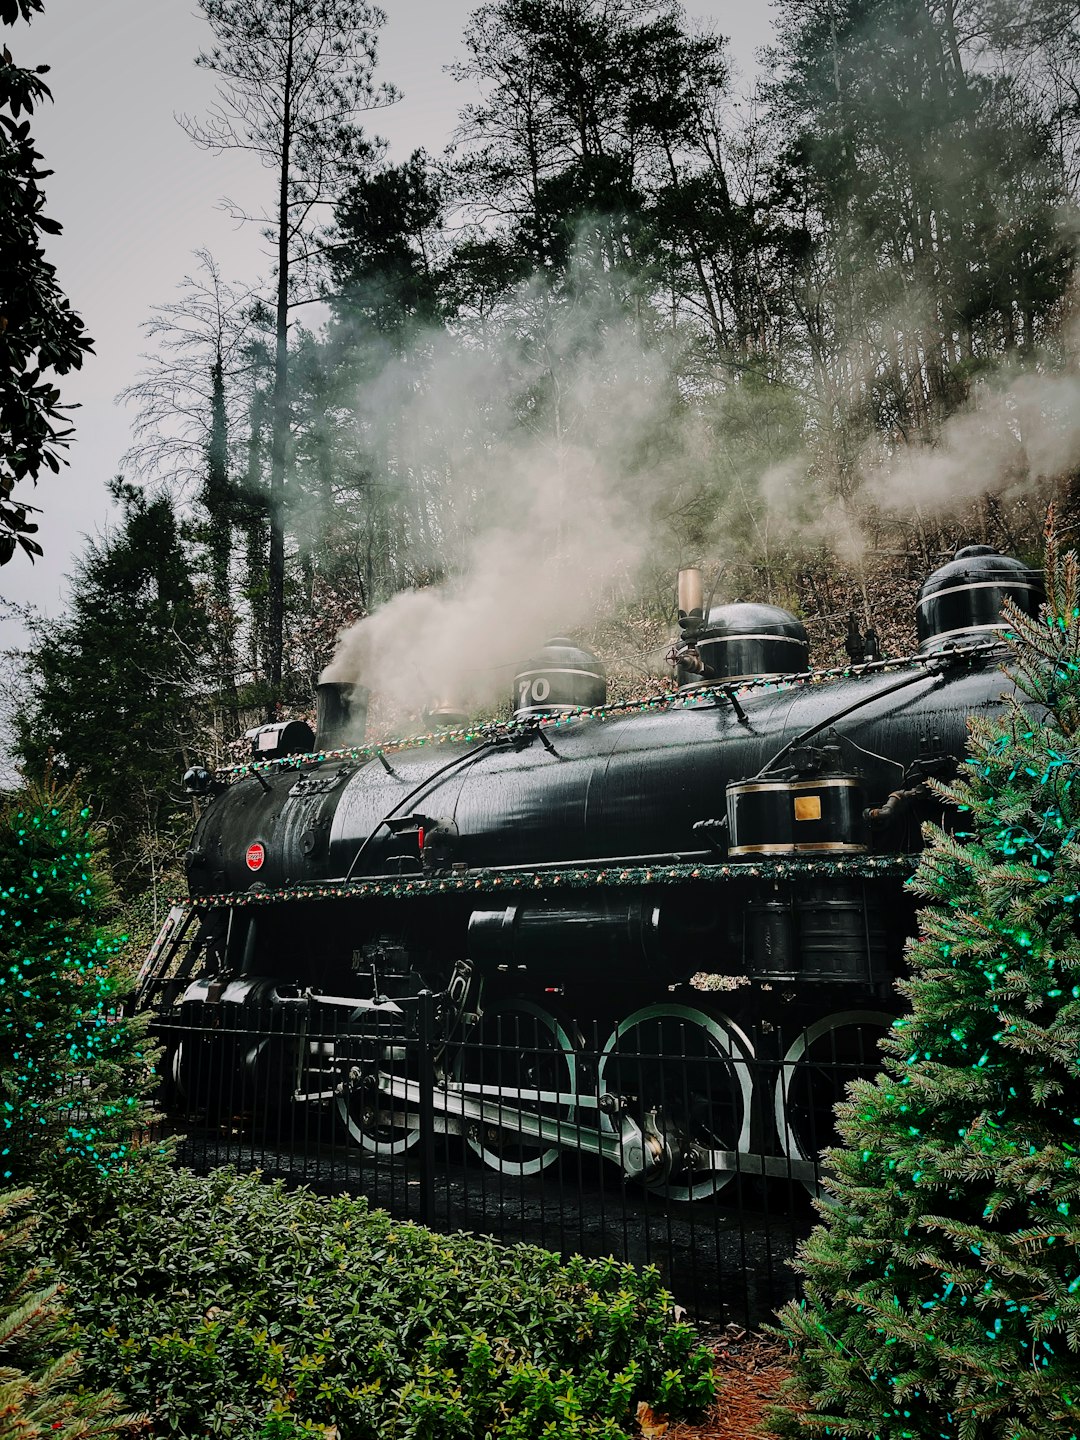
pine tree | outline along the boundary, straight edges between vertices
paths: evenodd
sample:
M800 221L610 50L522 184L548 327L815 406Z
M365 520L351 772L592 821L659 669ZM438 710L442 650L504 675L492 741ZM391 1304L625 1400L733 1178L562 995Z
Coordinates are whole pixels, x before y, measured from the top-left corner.
M151 498L118 480L111 487L125 513L115 532L91 543L76 572L69 614L44 626L31 658L37 684L32 707L16 718L17 749L29 775L39 781L51 776L77 785L96 814L108 818L115 875L126 893L144 889L155 880L158 856L175 851L178 835L168 833L186 806L175 782L205 743L195 705L208 646L207 619L191 577L189 552L172 504L164 494Z
M1047 603L1038 622L1011 612L1010 665L1018 690L1000 720L973 719L968 758L958 781L940 790L959 810L954 834L932 827L913 886L926 902L909 952L910 978L899 987L912 1007L883 1041L883 1074L853 1085L838 1112L844 1148L831 1153L833 1199L800 1256L806 1299L781 1312L782 1331L795 1346L800 1416L778 1421L783 1433L908 1440L1063 1440L1080 1435L1080 896L1080 587L1076 555L1059 560L1051 535L1047 547Z
M363 134L357 116L396 100L394 89L374 83L378 33L385 15L365 0L199 0L215 39L210 49L199 54L195 63L219 77L218 99L205 121L180 121L197 144L211 151L244 150L256 155L275 177L275 198L272 210L260 218L238 212L238 219L259 218L274 245L276 262L274 377L270 408L269 544L267 589L269 633L266 642L269 682L276 699L283 675L286 583L285 508L292 420L289 337L291 311L300 298L301 281L318 249L311 231L322 206L340 198L348 176L368 165L377 147Z
M99 915L108 898L87 810L79 808L68 792L38 790L8 799L0 815L0 1186L49 1183L59 1169L80 1162L93 1173L113 1171L129 1158L133 1132L142 1124L151 1060L140 1022L121 1016L119 1002L127 978L117 959L124 940L101 924Z
M18 1214L31 1198L29 1191L0 1192L0 1440L33 1440L47 1436L51 1440L102 1440L143 1426L140 1417L119 1414L119 1401L111 1392L89 1393L73 1385L79 1370L78 1358L73 1352L50 1357L51 1337L58 1315L58 1285L42 1284L38 1272L23 1263L34 1221Z

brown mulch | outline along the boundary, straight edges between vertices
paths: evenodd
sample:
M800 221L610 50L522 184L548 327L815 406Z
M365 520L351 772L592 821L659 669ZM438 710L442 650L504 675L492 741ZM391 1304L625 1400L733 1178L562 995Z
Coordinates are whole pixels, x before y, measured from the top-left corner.
M784 1350L775 1343L759 1337L739 1336L712 1341L718 1389L716 1400L702 1421L668 1424L663 1417L639 1412L638 1419L642 1440L710 1440L764 1440L768 1435L765 1419L767 1409L777 1402L781 1385L790 1374Z

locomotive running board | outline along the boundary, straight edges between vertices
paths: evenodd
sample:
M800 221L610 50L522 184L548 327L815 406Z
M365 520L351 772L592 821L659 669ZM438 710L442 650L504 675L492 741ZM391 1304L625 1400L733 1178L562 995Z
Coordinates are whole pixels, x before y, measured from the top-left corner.
M433 1110L458 1118L496 1126L510 1133L596 1154L626 1168L627 1151L641 1144L639 1126L627 1117L632 1128L631 1138L621 1132L604 1133L574 1122L527 1113L504 1104L470 1097L462 1086L437 1086L432 1093ZM721 1172L795 1180L807 1186L818 1187L822 1168L813 1161L781 1155L764 1155L742 1150L707 1150L693 1149L694 1173ZM418 1081L377 1073L378 1092L418 1106L421 1100L421 1088ZM582 1106L600 1104L597 1097L552 1092L513 1090L515 1098Z

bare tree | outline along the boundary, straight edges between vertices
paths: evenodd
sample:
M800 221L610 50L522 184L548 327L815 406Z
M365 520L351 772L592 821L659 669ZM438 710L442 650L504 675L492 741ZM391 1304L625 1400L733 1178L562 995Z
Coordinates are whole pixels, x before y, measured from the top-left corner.
M268 566L268 678L273 698L280 689L283 657L285 554L285 490L289 451L290 413L288 336L290 309L312 297L303 284L320 252L314 234L320 207L340 197L347 177L369 162L376 150L358 123L357 115L392 102L397 96L389 86L375 84L376 37L385 15L365 0L199 0L217 42L195 62L219 77L218 100L203 121L182 117L181 123L196 143L216 153L240 149L257 155L275 177L275 202L263 215L241 215L259 222L274 246L276 269L274 381L271 412L270 527Z
M216 414L215 397L219 377L225 392L227 429L242 429L241 417L246 405L246 384L242 383L252 364L250 336L259 326L259 304L255 291L235 288L224 281L212 254L202 249L195 251L198 267L179 284L179 299L155 306L142 329L159 348L143 357L146 366L134 383L121 391L120 400L137 408L132 430L133 444L121 461L124 473L153 488L162 484L176 497L196 494L203 482Z
M267 359L262 336L270 320L267 308L252 292L227 285L209 251L198 250L198 270L184 277L177 300L156 306L143 328L159 349L143 357L147 366L119 398L137 406L132 445L123 458L124 473L186 502L196 501L206 515L199 528L210 584L211 630L222 692L232 692L235 685L235 634L238 623L231 588L233 530L257 522L245 486L233 477L232 452L246 427L252 388L266 383Z

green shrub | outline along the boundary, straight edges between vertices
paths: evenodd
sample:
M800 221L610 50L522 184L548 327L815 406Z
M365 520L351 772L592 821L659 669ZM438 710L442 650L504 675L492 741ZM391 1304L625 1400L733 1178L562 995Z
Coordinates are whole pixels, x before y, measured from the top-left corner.
M353 1198L326 1199L226 1171L205 1178L148 1172L127 1178L122 1199L55 1197L52 1218L69 1311L90 1384L108 1381L123 1390L129 1403L151 1412L159 1436L233 1436L240 1440L293 1440L296 1436L340 1433L341 1440L435 1440L495 1436L518 1440L620 1437L638 1399L671 1413L703 1406L712 1396L711 1362L688 1326L676 1322L655 1270L637 1271L613 1261L561 1260L532 1247L506 1248L465 1235L444 1237L392 1218Z

